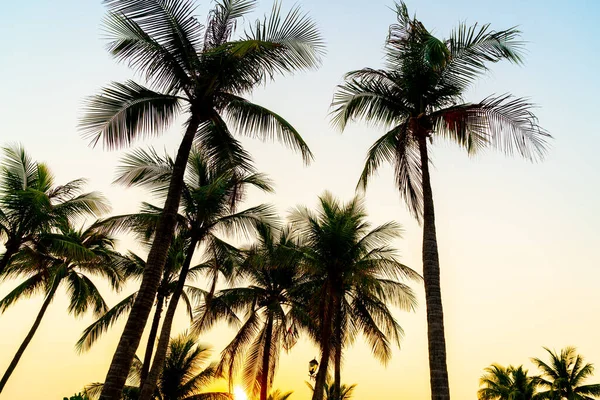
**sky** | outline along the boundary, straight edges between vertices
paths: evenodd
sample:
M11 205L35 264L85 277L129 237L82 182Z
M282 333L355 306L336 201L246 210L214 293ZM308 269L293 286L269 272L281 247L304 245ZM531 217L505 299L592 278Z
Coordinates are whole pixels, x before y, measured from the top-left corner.
M408 0L408 7L438 36L445 37L459 21L489 23L497 30L519 25L528 46L525 66L499 64L466 95L469 101L507 92L532 98L540 124L555 137L545 162L534 164L489 151L470 158L452 144L435 143L432 179L435 200L451 392L454 399L475 399L481 370L492 363L524 365L533 370L529 357L544 357L543 345L556 350L572 344L591 362L600 363L599 325L600 303L600 256L596 248L600 240L600 186L598 182L600 137L594 118L600 81L597 76L600 5L597 1L509 0L501 2L466 0ZM111 201L114 213L134 212L141 201L150 200L145 192L111 185L119 159L127 150L110 151L90 147L77 130L83 99L107 83L138 77L125 66L116 63L105 50L100 24L105 11L99 0L30 1L6 3L0 16L0 145L21 142L36 160L48 162L59 183L85 176L89 190L101 190ZM316 205L317 196L328 190L345 201L352 197L368 146L383 133L364 124L353 124L342 134L331 127L328 112L334 90L345 72L367 66L382 66L382 47L389 24L394 22L391 0L300 0L298 4L316 20L327 42L327 54L320 69L278 79L253 93L252 99L284 116L298 129L316 156L311 166L303 166L301 158L280 145L243 139L261 171L268 174L277 186L274 196L252 192L246 204L274 203L283 217L295 204ZM90 315L77 319L66 314L66 299L62 293L51 305L37 333L0 397L9 400L61 399L80 390L87 383L103 380L125 321L117 325L88 353L79 356L73 348L82 330L94 320ZM429 395L425 309L422 289L413 283L421 301L416 313L395 312L406 335L387 367L378 363L360 340L344 355L343 382L358 384L355 398L426 399ZM404 237L395 242L404 263L421 272L421 230L403 206L393 184L392 169L386 166L365 193L369 216L374 225L395 219L404 226ZM43 299L34 297L18 304L0 316L0 368L3 372L33 322ZM293 399L307 399L307 364L319 352L305 339L282 357L274 388L294 391ZM181 125L176 125L162 137L135 143L174 153L181 136ZM221 326L200 338L215 348L215 358L232 337L233 331ZM101 285L111 306L135 289L133 284L117 295ZM189 321L178 314L172 334L186 330ZM18 282L1 282L0 296L4 296ZM119 244L119 250L138 249L125 237ZM254 16L261 16L272 4L263 0ZM198 14L204 20L209 1L199 3ZM294 3L284 0L284 8Z

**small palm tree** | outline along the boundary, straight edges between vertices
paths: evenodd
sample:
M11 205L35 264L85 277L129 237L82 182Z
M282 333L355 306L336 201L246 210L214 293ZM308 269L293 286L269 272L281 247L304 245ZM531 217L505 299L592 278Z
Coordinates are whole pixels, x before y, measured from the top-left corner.
M344 83L338 88L333 101L333 121L343 130L353 119L364 119L388 131L370 147L359 184L363 189L382 163L390 162L395 167L395 183L411 211L423 224L423 271L427 312L430 376L432 400L446 400L450 398L446 359L446 352L440 282L440 272L433 197L430 178L430 147L435 141L452 140L471 154L488 147L497 148L509 154L517 154L531 160L541 159L545 153L548 134L540 128L528 102L508 95L490 96L477 103L465 103L463 97L479 77L488 72L489 64L505 60L521 64L523 43L517 28L493 32L488 24L468 26L461 23L447 39L438 39L415 17L410 17L404 1L396 5L397 23L391 26L385 48L386 63L383 69L365 68L346 74Z
M497 364L494 364L485 369L485 374L481 377L480 382L481 389L478 392L478 400L535 400L541 398L538 393L538 384L539 378L535 376L528 376L528 371L521 366L517 367L510 366L506 368Z
M547 348L544 348L550 356L550 362L547 363L538 358L533 358L532 362L539 368L542 373L539 383L540 387L545 390L540 392L540 398L554 400L592 400L600 396L600 384L584 384L586 380L592 376L594 371L594 364L585 363L583 357L577 353L575 347L565 347L559 354Z
M206 364L212 354L209 347L196 344L198 337L191 334L183 333L169 341L169 347L157 388L152 397L153 400L232 400L232 396L228 393L222 392L205 392L202 390L219 378L216 372L216 363ZM125 400L137 400L139 393L141 361L136 358L127 377L127 384L122 395ZM86 394L93 400L98 398L103 387L103 383L96 383L86 386Z
M244 200L248 187L254 187L268 192L273 190L264 175L231 168L224 168L210 163L210 158L205 151L193 149L188 160L180 208L180 212L177 216L177 230L181 236L187 238L188 242L179 275L164 318L154 359L147 379L142 379L142 399L152 394L167 351L172 323L179 299L184 291L186 279L190 273L195 274L208 272L211 280L209 292L204 295L205 301L209 302L216 288L217 280L221 274L231 278L233 271L231 258L236 258L237 250L216 236L217 232L226 233L240 232L247 234L257 221L272 219L273 211L269 205L261 205L238 211L238 204ZM153 151L138 150L125 157L117 182L132 186L146 187L163 198L167 196L168 188L165 184L170 181L175 162L168 156L160 157ZM118 216L110 218L102 223L109 229L131 228L143 232L154 232L147 226L156 227L161 217L162 209L145 204L145 212L132 215ZM190 270L191 264L196 248L204 244L207 254L207 261Z
M47 234L35 242L22 248L13 258L5 273L6 278L24 278L26 279L0 301L0 312L3 312L18 301L40 293L44 293L44 301L32 326L0 381L0 393L4 387L36 332L50 304L61 286L66 289L69 300L68 312L78 317L90 310L97 316L103 315L108 309L104 300L89 276L97 276L107 279L112 288L118 290L124 279L121 269L122 257L114 251L114 239L92 228L78 230L65 223L58 233Z
M319 200L319 209L315 212L300 206L291 214L291 220L297 231L298 236L303 239L302 246L304 254L303 264L309 277L302 292L307 294L308 309L313 311L313 319L319 326L315 338L321 347L321 361L315 384L315 388L323 388L326 382L330 356L334 358L334 396L338 397L341 392L341 363L343 350L347 343L352 343L358 334L362 333L372 348L373 354L385 364L391 357L390 341L399 345L403 332L387 305L392 304L406 310L413 310L417 300L411 289L399 280L404 278L419 279L418 274L398 261L395 250L390 246L390 241L400 235L400 226L392 221L372 229L366 218L363 201L356 197L346 204L342 204L329 193L325 193ZM313 400L322 399L323 390L314 390Z
M342 384L340 385L340 389L337 391L340 393L339 396L335 394L336 389L333 381L328 377L325 384L324 389L324 400L348 400L352 398L355 389L357 385L355 384L350 385ZM314 394L314 386L307 382L306 383L311 390Z
M266 400L289 400L289 399L293 393L292 391L287 392L283 392L279 390L277 390L271 393L270 393Z
M237 313L244 313L245 319L233 340L223 351L219 370L227 370L230 381L239 369L243 369L246 386L262 400L267 400L274 377L281 348L290 349L298 338L293 318L299 311L294 291L303 283L304 279L298 268L299 254L295 249L296 245L288 230L279 232L265 222L257 225L258 243L245 251L245 259L240 268L248 286L221 290L214 298L208 308L204 307L199 312L200 317L194 327L198 331L208 328L220 318L238 322Z
M106 201L98 192L82 193L86 181L82 179L73 180L63 185L56 185L52 174L47 165L33 161L23 147L17 145L3 148L4 157L0 166L0 239L5 240L4 245L5 251L0 257L0 275L4 272L11 259L23 246L33 243L39 235L49 231L61 222L80 216L96 216L109 210Z
M254 88L273 79L276 75L314 68L319 64L323 48L321 36L313 22L296 7L283 18L277 5L270 15L252 25L239 39L232 39L237 23L253 9L256 3L252 0L219 0L210 12L207 24L203 26L195 16L196 8L192 0L104 0L110 10L104 24L110 39L109 51L117 60L127 62L151 84L152 89L131 81L114 83L89 99L81 126L93 143L101 141L110 148L127 146L140 137L159 134L173 122L178 113L186 113L185 132L178 151L170 182L163 215L158 225L139 293L133 306L109 370L101 399L118 399L150 313L160 282L168 248L176 223L176 216L184 183L185 166L195 140L205 147L215 163L237 167L245 164L249 157L231 133L230 126L241 134L268 139L276 139L301 152L307 162L311 157L309 149L296 130L279 115L242 97L251 93Z

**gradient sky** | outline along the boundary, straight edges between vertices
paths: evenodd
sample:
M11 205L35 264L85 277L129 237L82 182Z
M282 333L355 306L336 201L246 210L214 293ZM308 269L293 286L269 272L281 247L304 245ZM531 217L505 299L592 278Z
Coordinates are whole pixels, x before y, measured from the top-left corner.
M467 0L410 0L407 5L436 34L443 37L460 21L490 23L497 29L520 25L529 50L524 68L501 63L467 95L473 102L490 94L510 92L530 98L541 107L536 111L542 125L556 137L545 163L535 164L489 152L470 159L454 146L439 143L434 151L433 189L436 202L451 391L454 399L474 399L482 369L493 362L531 365L528 357L544 357L542 346L558 349L568 345L576 345L589 361L600 363L598 336L600 307L599 203L600 139L593 117L597 112L597 93L600 88L598 47L600 3L596 1L507 0L502 2ZM60 182L81 177L89 178L89 189L103 191L111 200L114 213L133 212L145 194L109 185L122 151L110 152L89 147L76 130L82 99L110 81L134 77L125 66L116 64L105 51L99 24L104 12L99 0L8 1L0 14L0 144L21 142L36 159L48 162ZM253 99L283 115L297 127L316 155L316 162L304 168L299 157L277 145L244 140L260 168L276 182L276 195L253 194L247 204L275 203L284 215L295 204L315 205L317 195L327 189L343 199L352 197L367 147L382 133L363 125L353 125L342 135L330 127L327 114L332 95L344 72L366 66L381 66L383 41L389 24L395 21L390 0L301 0L299 4L317 20L328 43L328 53L320 70L280 79L255 93ZM92 321L91 315L78 320L66 315L66 302L61 294L53 304L2 395L2 400L61 399L104 377L124 323L119 324L87 354L77 355L72 348L82 330ZM419 287L421 305L415 314L397 313L407 335L387 368L372 359L369 348L358 341L345 356L343 382L358 383L356 398L426 399L429 395L424 298ZM374 224L394 219L404 224L405 236L396 243L405 263L420 271L421 228L409 217L394 188L390 168L385 168L367 191L366 202ZM33 321L42 299L36 298L18 304L0 317L0 370L4 370ZM307 362L318 354L314 347L303 341L287 355L282 356L275 387L296 392L292 399L308 398L305 385ZM181 137L179 125L162 138L137 143L173 152ZM227 328L217 328L201 339L220 351L233 335ZM105 292L110 306L135 288L117 294ZM186 329L186 319L179 315L172 334ZM15 285L14 281L0 285L0 297ZM272 3L263 1L257 15L268 9ZM209 4L204 2L198 9L202 19ZM119 246L124 250L132 244L124 239Z

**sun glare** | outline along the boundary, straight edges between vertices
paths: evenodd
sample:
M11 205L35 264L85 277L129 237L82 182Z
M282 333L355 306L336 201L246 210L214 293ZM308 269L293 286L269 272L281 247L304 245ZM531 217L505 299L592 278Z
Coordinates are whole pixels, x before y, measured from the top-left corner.
M245 392L240 386L236 386L233 391L234 399L235 400L248 400L248 397Z

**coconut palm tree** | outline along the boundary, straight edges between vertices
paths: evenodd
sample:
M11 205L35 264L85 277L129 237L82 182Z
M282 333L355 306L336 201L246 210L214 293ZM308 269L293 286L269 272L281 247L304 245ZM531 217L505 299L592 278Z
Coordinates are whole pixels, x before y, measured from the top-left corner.
M147 342L143 363L140 373L140 381L144 381L147 377L149 371L151 358L153 353L163 308L171 297L177 285L177 279L183 264L189 243L189 237L176 234L171 244L159 289L157 293L156 304ZM88 351L107 330L130 311L137 295L137 291L124 298L84 330L76 345L78 352ZM123 263L125 279L141 279L146 262L140 257L130 252ZM203 290L191 285L185 285L181 297L188 316L192 319L196 302L203 296ZM196 274L203 266L190 268L190 274ZM101 222L96 226L102 226Z
M24 246L13 258L5 273L5 278L24 278L26 279L0 301L0 312L3 312L18 301L40 293L44 293L44 301L32 326L0 381L0 393L4 387L36 332L49 306L61 286L66 289L69 300L68 312L78 317L90 310L97 316L104 314L108 309L102 296L89 276L96 276L107 279L112 288L118 290L124 278L120 268L122 261L121 256L114 251L114 239L91 228L77 230L65 222L57 233L46 234L34 243Z
M341 360L344 347L362 333L372 348L374 356L385 363L391 358L391 342L398 344L403 332L387 305L392 304L406 310L412 310L416 304L415 296L411 289L399 280L404 278L419 279L418 274L398 261L395 250L390 246L390 241L400 235L400 226L392 221L371 229L362 200L356 197L346 204L342 204L328 192L319 198L319 207L316 212L299 206L290 217L299 237L303 238L302 246L304 254L303 264L310 278L301 293L307 293L308 309L313 311L313 320L318 321L319 329L315 338L320 345L321 361L316 378L313 400L322 400L331 355L334 359L334 396L339 397L341 390Z
M273 391L275 392L270 393L267 399L268 400L289 400L289 399L293 393L292 391L287 392L283 392L279 390Z
M255 0L219 0L210 12L206 26L197 21L193 0L104 0L109 9L104 25L109 37L109 51L117 60L126 62L149 82L152 87L146 87L133 81L112 84L88 100L81 127L94 144L101 141L109 148L122 147L143 136L159 134L172 123L180 112L186 115L185 132L177 153L162 217L158 225L140 289L112 361L103 390L102 399L118 399L155 299L176 221L186 163L194 141L202 143L216 164L246 165L248 156L239 142L232 135L226 120L238 133L266 139L276 139L301 152L306 162L312 157L309 149L296 130L279 115L244 98L252 89L273 79L277 75L317 67L324 47L320 34L312 21L296 7L282 17L279 6L275 6L272 13L249 27L239 38L233 39L237 23L255 7Z
M234 262L230 259L236 257L236 249L216 236L219 231L223 233L241 232L247 234L258 220L272 219L273 213L270 206L262 205L239 211L237 209L239 202L243 201L249 187L255 187L264 191L272 191L270 184L263 175L210 164L210 158L205 151L193 149L188 160L177 226L189 240L182 267L163 322L156 352L147 380L143 379L141 399L147 400L152 393L167 351L172 323L180 296L183 292L195 250L199 245L205 245L208 256L207 261L198 266L192 273L210 272L211 280L211 288L205 299L209 301L215 289L219 275L223 273L227 276L232 276ZM164 198L168 190L164 183L169 181L175 162L168 156L160 157L153 151L139 150L128 155L125 159L117 181L124 184L149 188L156 194ZM139 226L141 214L113 217L104 222L115 229ZM146 205L147 213L142 217L149 223L159 220L162 210ZM144 223L141 228L147 231Z
M328 377L325 384L324 389L324 400L348 400L352 398L355 389L357 385L355 384L350 385L342 384L338 390L339 396L335 394L335 385L333 381ZM311 390L314 394L314 387L308 382L306 382L307 385Z
M560 353L554 352L547 348L543 348L548 352L551 360L547 363L538 358L533 358L531 361L539 368L542 373L538 383L541 388L546 390L540 392L539 398L543 399L560 400L592 400L600 397L600 384L584 384L586 380L592 376L594 371L594 364L585 363L583 357L577 353L575 347L565 347Z
M169 348L157 389L152 398L154 400L231 400L232 396L228 393L222 392L205 392L201 390L220 378L216 372L216 363L206 365L211 355L211 351L209 347L196 344L198 339L195 335L184 333L170 340ZM122 395L125 400L137 400L139 395L140 375L142 362L136 357L127 378L127 384ZM98 399L103 386L102 382L86 386L86 394L93 400Z
M484 374L480 380L480 386L483 386L478 391L478 400L535 400L541 398L538 394L538 383L539 377L533 376L528 376L528 371L521 366L517 367L509 366L506 368L497 364L493 364L486 368Z
M385 161L393 164L395 171L395 183L411 211L423 224L423 271L426 296L430 375L432 400L448 399L449 395L439 262L433 199L429 170L430 146L437 140L452 140L471 154L490 146L532 160L543 159L549 134L540 128L527 100L505 95L488 97L476 103L465 103L463 97L478 78L487 72L489 64L504 60L519 64L522 60L523 43L520 39L520 32L514 28L494 32L489 25L459 25L447 39L438 39L415 17L410 18L406 5L402 2L396 5L397 23L391 26L385 49L386 62L383 69L366 68L346 74L344 83L338 87L333 100L333 121L342 131L351 120L364 119L388 131L369 148L364 169L360 178L359 187L365 188L370 178Z
M23 246L33 243L39 235L48 231L66 219L70 219L80 216L96 216L109 210L106 201L100 194L95 192L83 193L83 188L86 182L84 179L73 180L63 185L56 185L54 177L46 164L33 161L22 146L15 145L3 148L4 155L0 168L0 240L4 240L5 251L0 257L0 275L4 272L11 259Z
M259 400L267 400L275 374L281 348L288 350L296 343L297 333L295 318L301 311L294 292L304 281L305 277L299 270L300 253L295 250L296 244L289 230L278 231L267 223L257 223L258 242L245 251L245 259L240 268L247 285L221 290L208 306L200 309L198 321L193 325L197 332L208 328L221 318L231 321L240 322L236 314L243 313L245 320L229 345L223 350L219 370L228 372L229 380L242 368L246 386L254 395L259 394Z

